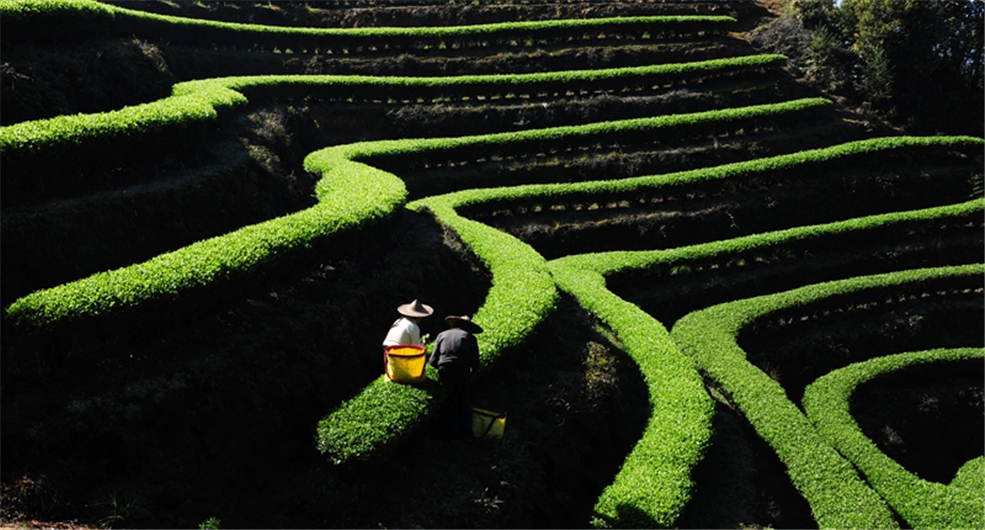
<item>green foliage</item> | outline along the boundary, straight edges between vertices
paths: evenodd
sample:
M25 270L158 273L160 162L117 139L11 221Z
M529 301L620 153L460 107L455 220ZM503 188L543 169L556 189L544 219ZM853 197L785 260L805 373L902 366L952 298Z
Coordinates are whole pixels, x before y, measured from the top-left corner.
M213 516L208 519L199 525L199 530L219 530L220 528L221 520Z
M720 304L685 316L673 327L672 336L685 353L693 358L701 369L723 385L762 438L772 446L786 466L793 483L810 503L815 519L821 527L862 528L890 528L896 526L892 514L882 499L857 474L853 466L822 437L796 405L790 402L779 384L750 363L737 343L738 334L751 323L784 308L802 307L834 297L908 287L919 292L943 288L956 282L974 281L985 272L985 265L973 265L904 271L872 276L864 276L806 286L780 293Z
M640 367L651 386L651 403L656 410L669 415L671 425L661 423L656 412L635 451L655 453L668 451L659 467L652 459L637 468L630 465L635 459L628 459L613 484L606 489L596 506L596 526L639 527L648 524L646 520L633 519L639 512L622 509L630 505L640 509L646 516L668 527L676 520L680 503L689 498L690 482L682 479L675 482L679 490L661 492L666 498L658 500L652 497L632 498L635 491L654 491L653 486L639 487L656 470L667 466L686 477L690 466L697 462L703 448L696 433L707 426L709 412L696 396L696 403L686 403L681 396L686 395L685 389L668 381L668 373L677 373L686 380L694 368L673 370L651 352L679 351L674 344L640 346L641 350L634 354L638 341L657 341L662 327L633 305L621 300L606 289L604 277L632 268L637 269L688 262L708 257L716 257L722 260L758 249L766 250L790 241L821 238L829 235L899 224L903 230L913 222L936 222L951 217L962 219L980 217L985 210L981 201L970 201L964 204L909 212L899 212L814 226L802 227L693 246L666 250L610 252L570 256L550 262L552 272L561 287L573 293L582 305L591 311L616 332ZM673 439L662 439L668 434L685 437L694 444L686 448L678 447ZM635 313L638 323L635 328L626 321ZM691 430L690 435L679 432L685 425ZM690 391L704 395L703 386ZM661 377L649 378L650 369ZM682 416L690 417L689 423L679 421ZM675 410L677 405L684 406L686 410Z
M217 86L252 94L266 93L262 89L273 88L280 94L296 92L309 97L317 97L323 93L331 99L379 99L394 98L409 99L420 98L431 99L528 94L554 90L592 90L604 87L616 90L626 88L721 74L742 70L784 65L786 56L763 54L690 62L600 69L541 72L518 74L491 74L427 77L372 76L352 75L274 75L233 77L191 81L175 84L174 95L194 94L207 86Z
M95 37L108 30L127 37L134 32L163 37L187 45L206 45L217 42L249 48L311 50L368 49L375 46L396 49L422 49L458 46L484 46L490 43L502 45L517 41L563 39L574 35L607 33L638 37L649 34L650 38L699 32L725 32L737 20L726 16L653 16L508 22L481 25L418 27L306 28L258 25L194 19L145 12L88 0L1 0L0 16L16 21L20 27L27 27L27 31L17 31L10 39L27 40L39 33L51 38L64 38L57 29L71 29L74 37ZM79 24L74 28L65 22L73 19L99 23Z
M629 251L617 251L570 256L551 261L552 266L560 266L555 263L578 268L590 267L601 274L608 276L631 270L651 269L661 266L672 268L686 267L688 263L700 260L716 259L723 262L742 257L753 260L757 252L762 252L794 242L823 241L828 238L893 226L902 231L913 231L918 224L937 224L950 219L973 222L985 212L985 204L980 200L972 200L960 204L917 210L876 215L823 224L798 227L690 246L661 250Z
M551 261L551 273L561 287L576 297L581 305L590 311L616 333L630 355L639 366L648 388L652 412L643 435L627 458L613 482L606 487L596 504L593 522L594 526L638 528L656 524L660 527L673 527L689 499L694 486L691 476L692 469L702 458L711 434L712 402L694 365L675 345L665 327L637 307L621 299L606 289L603 275L593 271L590 257L576 262L560 260Z
M797 0L794 4L797 18L813 36L807 49L790 55L804 55L805 76L821 88L868 101L884 113L907 119L915 131L940 131L980 135L983 106L981 93L985 85L985 59L982 36L985 32L985 4L978 1L948 0L844 0L837 8L832 0Z
M381 141L328 148L311 154L304 161L307 170L324 174L316 188L320 202L316 207L264 223L243 228L227 235L205 240L131 267L101 273L67 284L31 294L14 302L7 311L18 323L44 327L56 321L78 319L125 307L134 307L153 300L171 299L214 282L256 271L280 253L310 247L314 241L369 220L383 217L405 199L406 191L399 178L354 160L406 153L425 154L442 150L468 150L475 154L486 150L539 142L584 142L601 134L630 133L755 118L827 105L827 99L805 99L785 103L688 114L470 137L420 140ZM228 90L211 83L193 85L217 101L227 101ZM466 205L490 191L471 190L452 197L460 205ZM2 128L12 141L24 141L19 129ZM633 180L593 185L599 190L615 185L624 187ZM191 97L183 87L175 97ZM570 185L571 189L585 189L585 185ZM773 167L767 162L759 162L765 168Z
M877 377L912 366L985 358L985 350L977 348L942 349L885 356L850 365L826 374L807 387L803 399L804 410L819 432L846 458L864 474L867 480L914 529L953 528L985 528L985 484L982 471L983 456L974 459L961 469L950 485L922 480L886 455L865 435L854 419L850 409L851 395L858 386Z
M7 308L7 314L19 325L40 328L61 321L70 321L127 308L131 309L153 301L173 300L224 281L244 278L288 255L302 251L338 233L387 216L406 201L406 189L401 180L387 173L359 164L348 166L343 170L322 152L315 152L306 159L305 168L312 172L321 172L323 177L316 186L318 204L306 210L240 229L225 235L207 239L129 267L99 273L80 280L30 294L17 300Z
M341 404L337 409L319 421L317 428L316 445L319 451L325 454L337 465L353 459L365 458L408 433L432 412L436 401L436 396L441 395L440 387L434 379L434 374L429 372L429 378L419 385L406 385L392 382L382 375L364 388L359 394Z
M472 189L453 193L460 206L478 205L488 203L519 203L546 206L557 203L576 202L598 197L617 196L625 197L667 188L683 188L709 181L748 180L767 175L796 177L809 168L832 162L849 164L858 159L883 153L924 150L957 149L978 149L985 144L985 139L956 136L922 137L899 136L895 137L875 138L771 157L660 175L651 175L612 180L554 184L533 184L506 188ZM547 136L559 141L568 140L570 134L588 141L590 132L603 132L618 128L625 124L640 126L637 120L623 122L612 122L565 128L546 129L477 137L465 137L441 140L446 147L466 145L471 149L481 149L484 141L501 142L508 138L528 140ZM645 124L654 127L674 123L677 118L698 121L696 115L667 116ZM753 106L733 111L752 112ZM769 112L769 106L754 109ZM413 145L395 142L393 146ZM642 125L635 130L644 130Z
M114 18L114 7L91 0L0 0L0 17L4 24L3 32L0 36L0 42L6 43L21 41L42 43L103 36L109 32Z
M410 209L430 211L444 224L452 228L489 269L493 276L492 286L484 302L472 318L486 330L478 338L480 350L481 371L494 363L509 349L520 344L554 309L557 293L543 258L527 245L509 235L482 224L461 217L453 210L456 206L452 196L435 197L409 204ZM317 448L335 463L366 457L405 435L426 418L443 395L436 385L433 370L429 370L428 379L420 385L415 386L392 383L382 376L366 387L361 393L342 404L319 422L317 433ZM329 173L344 172L353 167L368 167L349 159L362 157L371 159L387 150L388 143L383 141L328 148L308 160L324 159ZM339 165L335 170L330 159Z
M444 77L383 77L322 75L252 76L199 80L175 84L172 97L150 103L102 113L59 117L22 123L0 128L0 153L6 161L5 190L11 196L38 194L72 180L83 169L89 173L189 148L198 141L207 124L216 120L222 112L251 102L295 91L311 98L323 93L332 98L365 97L383 99L395 96L437 98L516 93L536 93L543 90L596 89L607 88L620 90L626 87L652 84L664 80L718 74L736 70L781 64L786 58L774 55L743 57L687 63L593 70L507 75L479 75ZM779 115L826 104L823 100L802 100L797 103L778 104L769 111L733 111L694 117L695 123L704 120L735 122L772 114ZM689 125L679 120L678 126Z
M557 267L550 267L555 279L548 276L543 258L527 245L502 232L460 216L455 209L488 201L508 200L537 195L554 198L576 188L580 193L606 191L612 185L626 186L626 181L606 181L593 183L520 186L511 188L465 190L408 203L410 209L431 212L444 224L452 228L493 273L493 286L474 318L487 330L479 338L483 367L495 363L503 352L521 343L554 308ZM433 399L435 394L418 388L384 393L376 388L388 384L383 377L370 385L365 391L326 416L318 426L318 448L336 463L370 455L415 427L431 409L417 405L421 399ZM594 125L455 138L366 142L328 148L308 158L321 161L331 174L369 167L355 160L371 161L379 157L403 153L423 154L467 148L472 152L486 148L514 150L523 143L547 137L559 142L568 136L579 137L601 126ZM889 149L911 149L918 146L981 145L981 140L960 138L890 138L840 145L814 153L786 155L780 160L768 159L666 176L626 179L633 186L675 185L680 181L696 181L709 178L747 178L751 171L774 171L841 157L857 156ZM663 437L675 431L662 424L662 420L652 420L659 441L641 442L639 464L625 467L626 475L598 511L602 520L619 521L616 506L629 502L625 496L644 478L632 478L668 456L654 454L655 446L675 448L675 462L672 473L685 473L700 457L704 442L692 446L696 452L685 458L680 447ZM669 493L652 502L645 512L659 520L674 520L689 495L689 482L677 481ZM773 244L784 237L818 237L826 228L804 227L783 235L761 238L758 242L734 241L736 248ZM982 208L976 200L949 210L885 216L901 222L914 216L963 215ZM659 323L620 325L609 323L615 330L642 327L644 336L659 336ZM665 404L667 387L683 393L683 388L654 382L653 402ZM833 225L829 230L848 230L887 220L852 221ZM691 431L681 435L689 444L703 439ZM684 406L683 397L676 396L671 402ZM653 351L648 342L638 351ZM599 263L606 263L610 256L604 255ZM374 411L389 411L376 417ZM695 420L698 426L708 418ZM628 344L633 340L619 335Z
M643 374L652 411L644 433L596 504L592 523L598 526L674 526L691 497L694 485L691 475L710 442L713 407L698 369L719 381L786 465L793 483L805 495L821 527L893 527L892 507L915 527L981 527L982 458L969 462L948 486L922 483L857 439L857 426L837 415L847 408L849 388L892 363L892 370L921 356L914 354L840 371L812 386L804 400L809 420L774 381L748 363L735 338L750 322L789 307L809 305L839 296L981 275L982 265L894 273L807 286L792 291L724 304L688 315L670 332L659 322L606 289L604 277L621 271L665 265L687 267L696 259L721 258L844 234L978 216L985 210L980 199L956 205L795 228L671 250L588 254L548 262L528 245L503 232L464 217L460 209L499 202L536 204L637 195L657 190L694 187L710 181L749 180L764 176L796 178L801 171L832 162L849 163L874 154L925 149L979 150L985 141L968 137L896 137L874 139L690 171L618 180L464 190L407 204L408 209L430 213L458 235L492 273L492 287L473 318L487 330L478 337L483 372L521 345L554 310L560 286L616 333ZM705 133L713 128L768 125L828 109L828 99L813 98L740 108L467 137L366 142L326 148L306 156L304 169L323 175L316 187L317 206L203 241L130 267L101 273L16 300L6 312L20 326L38 328L206 292L225 282L246 278L346 231L388 216L406 203L408 192L399 177L371 165L385 159L446 160L614 142ZM175 85L171 98L106 113L61 117L0 128L0 151L6 163L35 169L47 159L78 164L108 150L139 158L154 150L142 145L164 146L217 119L221 112L273 95L296 94L328 99L454 98L629 88L784 65L785 55L757 55L697 62L581 71L445 77L251 76L192 81ZM423 28L287 28L193 20L143 13L87 0L0 0L6 39L55 39L64 30L79 38L115 31L172 35L179 42L322 50L393 45L395 49L440 47L452 42L467 46L603 32L651 38L691 31L722 31L735 20L728 17L630 17ZM844 64L846 49L859 59L845 72L861 71L856 88L878 103L898 97L899 47L893 48L892 33L912 27L913 2L846 0L843 12L821 2L797 1L810 36L796 34L796 44L810 43L808 64L821 78ZM419 427L444 397L432 368L421 385L397 385L380 376L317 423L316 447L336 464L371 456ZM122 520L130 506L113 499L114 518ZM212 516L199 528L219 528L219 520ZM832 75L825 83L837 91L840 81ZM837 397L829 389L845 379ZM948 355L935 350L927 358L940 359Z

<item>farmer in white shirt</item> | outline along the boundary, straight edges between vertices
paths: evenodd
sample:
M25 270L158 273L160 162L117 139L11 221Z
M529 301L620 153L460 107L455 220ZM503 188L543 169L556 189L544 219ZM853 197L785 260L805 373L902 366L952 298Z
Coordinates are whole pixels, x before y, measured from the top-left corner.
M419 323L422 319L431 315L434 311L432 307L415 300L409 303L398 306L397 312L402 316L394 321L382 343L384 354L388 346L405 345L411 345L424 346L425 342L422 338Z

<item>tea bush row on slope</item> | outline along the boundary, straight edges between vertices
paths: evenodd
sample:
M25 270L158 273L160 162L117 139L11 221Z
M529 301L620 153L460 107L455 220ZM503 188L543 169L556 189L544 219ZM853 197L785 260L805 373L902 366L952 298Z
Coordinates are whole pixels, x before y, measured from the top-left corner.
M520 237L548 259L574 254L605 251L667 248L747 235L792 226L825 223L841 219L901 210L910 210L964 201L975 194L969 177L976 169L975 160L946 148L887 151L881 160L854 157L839 166L836 162L808 166L794 174L765 174L746 179L701 182L646 190L649 198L631 194L611 197L610 201L566 203L563 199L540 203L496 204L497 209L472 208L469 213L474 218ZM493 181L493 176L476 181L486 184L526 182L527 172L517 170ZM560 169L556 172L554 182L576 182L586 177L572 168L573 162L565 167L572 175ZM435 189L418 183L416 176L405 178L413 194L418 189ZM856 249L881 242L860 240ZM802 204L823 204L824 208L804 208Z
M862 298L881 298L901 291L918 294L980 286L984 265L973 265L901 271L810 285L784 292L726 303L689 314L673 327L672 336L682 349L697 362L698 366L723 386L762 438L772 446L786 466L793 483L810 504L815 519L821 527L868 528L888 528L897 526L886 502L859 477L852 465L822 438L799 409L787 399L784 389L766 374L749 363L736 341L739 333L754 321L786 308L797 307L809 308L813 304L859 303Z
M782 261L801 259L802 254L816 256L828 253L851 252L852 246L844 242L850 238L872 236L889 239L889 232L900 234L902 240L926 232L937 234L941 228L955 224L961 227L980 225L985 209L983 201L975 199L963 203L911 211L902 211L844 220L830 223L797 227L688 246L665 249L633 251L613 251L568 256L550 261L568 267L589 269L610 278L645 270L653 276L684 278L690 275L708 271L716 271L720 274L730 269L774 268ZM856 269L843 271L840 277L851 277Z
M434 388L432 381L419 388L412 387L396 389L381 376L361 393L332 412L319 423L318 447L337 463L369 455L402 436L421 421L432 409ZM514 190L509 189L467 190L439 197L432 197L411 203L410 208L431 210L442 221L460 233L472 250L483 259L511 254L508 248L516 246L515 255L502 261L516 268L511 277L495 272L494 289L506 278L513 278L514 289L506 296L490 294L480 314L500 300L516 303L532 295L536 302L547 291L535 286L542 258L523 244L500 232L478 223L460 217L454 210L477 200L500 199ZM914 217L924 220L968 215L970 211L981 212L981 205L973 201L956 207L915 214L904 213L879 219L845 223L830 232L857 230L881 223L912 221ZM676 486L664 495L652 497L645 510L648 516L663 521L675 519L688 496L689 486L672 481ZM374 161L381 151L386 153L393 141L378 141L328 148L323 153L345 160ZM515 311L501 313L490 311L494 318L482 317L494 321L498 333L515 328L517 338L525 336L547 315L543 311L526 318ZM625 477L638 477L667 455L654 447L667 447L665 439L651 435L648 441L640 443L639 464L627 466ZM627 478L614 487L603 519L616 520L613 506L628 503L628 496L642 478ZM697 461L702 444L696 444L696 453L677 453L685 461L661 462L661 466L671 466L663 472L673 475L684 472ZM482 349L497 357L504 347L496 344L498 336L482 334ZM825 230L809 227L785 236L792 239L809 237ZM658 419L647 432L672 432ZM480 231L488 235L478 238L462 234L463 228ZM765 246L775 244L775 237L759 244ZM699 440L701 435L684 436L689 441ZM416 141L421 146L431 145L428 140ZM896 149L908 144L904 142L892 144ZM910 145L918 145L921 139L911 139ZM488 245L490 241L500 241L502 246ZM887 143L871 142L875 146L886 147ZM502 314L510 314L509 320L502 320ZM858 152L843 148L840 152ZM489 266L495 271L496 267L490 261Z
M405 171L480 163L491 160L531 158L566 152L601 151L650 145L665 139L692 138L707 134L709 130L723 130L773 125L779 122L807 119L814 113L826 108L831 102L822 98L809 98L779 103L646 118L637 118L605 122L469 136L374 141L352 144L345 147L353 158L367 158L361 151L372 152L373 164L382 168ZM485 187L478 179L461 179L459 183L451 176L451 185L443 184L454 189ZM415 191L414 195L428 194L429 190Z
M408 205L411 209L432 212L442 224L450 226L488 268L493 275L492 284L485 301L472 318L486 330L478 336L481 363L480 374L511 348L519 345L548 317L555 307L557 292L543 258L522 242L490 227L460 217L454 212L455 203L441 196ZM420 385L398 385L380 376L357 395L326 415L318 424L316 442L318 449L336 464L367 457L403 437L425 420L443 398L443 392L436 383L434 370L429 368L427 381Z
M439 147L461 149L463 145L480 146L484 137L488 143L512 147L500 134L462 139L442 139L436 147L428 141L376 142L333 147L309 155L306 164L309 170L323 173L318 192L321 203L309 210L238 230L226 236L209 239L131 267L97 274L82 280L34 293L16 301L6 311L19 323L33 327L49 325L57 321L70 321L115 310L137 307L148 302L173 299L217 281L247 275L280 254L305 248L336 231L353 227L364 221L385 216L405 200L406 188L396 176L351 160L373 158L393 151L395 145L405 152L415 149L438 151ZM564 198L577 201L608 200L612 194L641 194L651 189L679 183L746 178L754 174L809 166L815 163L887 150L937 145L944 146L980 145L981 140L956 137L902 138L877 139L846 144L826 149L670 175L588 183L523 186L506 190L466 190L454 196L460 208L483 202L497 203ZM584 130L577 128L564 129L569 134ZM550 138L549 129L536 134Z
M768 252L791 242L816 240L848 233L868 232L890 225L906 230L917 224L935 224L950 218L980 217L985 209L979 200L960 205L856 219L821 226L805 227L682 248L640 252L611 252L568 256L549 262L553 276L563 289L575 295L583 306L612 328L638 364L651 390L652 415L646 432L614 481L601 496L596 506L598 525L617 527L643 527L653 523L645 519L635 519L643 513L662 527L672 526L690 494L690 471L700 458L707 440L704 430L710 428L710 408L701 401L708 398L694 365L677 357L682 354L667 334L663 324L606 288L606 277L628 269L663 267L683 267L707 260L714 262L734 261L755 253ZM626 510L628 505L641 511Z
M347 99L360 98L379 90L394 96L440 95L521 92L532 87L534 91L560 84L570 91L604 82L610 87L631 85L654 75L671 77L691 72L709 73L777 64L785 60L783 56L751 56L730 59L657 66L512 75L493 75L420 78L349 76L259 76L223 78L175 84L172 96L155 102L97 114L65 116L26 122L0 128L0 153L5 159L5 205L23 196L45 197L70 184L78 187L82 179L89 189L101 187L87 175L113 168L148 160L168 153L177 153L202 139L202 134L228 110L251 102L243 93L257 93L252 102L280 97L287 93Z
M963 204L911 211L880 214L867 218L885 220L868 226L858 219L784 230L804 236L779 240L772 244L758 234L737 237L728 241L737 243L752 238L763 243L726 253L690 254L684 250L713 248L714 242L654 252L654 261L646 267L627 267L624 273L614 272L608 283L611 290L638 305L661 322L670 325L688 312L736 298L742 298L793 287L857 275L882 273L901 268L919 268L973 263L980 260L983 250L982 201L969 201ZM826 229L837 226L844 228L832 231ZM638 250L643 255L651 252Z
M765 178L770 182L799 179L874 160L881 156L903 152L910 154L922 152L930 153L953 149L962 152L980 150L985 141L979 138L954 136L924 137L899 136L878 138L849 142L829 147L710 167L659 175L652 175L613 180L554 184L534 184L502 188L463 190L463 215L479 218L494 214L501 215L525 212L551 212L563 210L588 211L595 208L620 207L621 203L640 204L659 202L673 198L718 193L727 185L731 190L748 184L760 185ZM454 139L448 139L449 145L454 145ZM476 140L470 140L468 145L475 145ZM543 134L550 134L550 130L544 130Z
M674 344L666 328L631 304L626 302L605 289L605 277L585 267L569 267L560 262L550 262L552 276L562 289L574 295L580 303L615 333L639 368L648 387L651 412L644 433L628 456L611 484L605 488L596 503L592 524L597 527L637 528L654 527L668 528L674 526L691 496L694 487L691 472L703 456L711 435L712 402L705 390L702 379L695 366Z
M68 322L122 310L132 310L145 304L185 298L194 292L205 293L231 280L239 280L327 241L333 236L388 216L406 202L406 189L400 179L371 167L359 164L348 165L343 172L317 155L306 161L306 170L323 174L315 189L318 202L314 207L269 221L245 227L226 235L204 240L133 266L99 273L77 281L33 293L17 300L7 308L7 314L19 325L29 328L41 328L59 322Z
M4 32L4 44L19 42L40 42L116 35L128 37L135 33L153 41L160 40L182 45L211 48L318 53L358 53L374 51L393 51L511 46L524 46L528 41L539 46L572 41L578 42L607 37L636 38L694 37L703 34L725 34L737 20L724 16L630 17L513 22L463 26L331 28L305 28L234 23L194 19L144 12L88 0L4 0L0 5L0 15L7 19L9 29ZM78 23L79 18L87 22L83 25Z
M882 452L862 431L853 417L850 408L852 394L859 385L885 374L931 363L949 363L962 360L985 358L985 350L977 348L962 348L903 353L875 358L836 370L818 379L806 389L803 400L805 412L819 432L838 451L863 473L870 484L914 529L953 528L985 528L985 457L978 457L964 466L951 483L946 485L921 479Z
M473 74L450 76L344 76L310 75L260 76L235 77L201 81L190 81L176 85L183 90L195 90L196 84L218 82L244 92L247 96L262 95L263 99L306 98L321 101L371 102L380 103L419 103L482 100L486 101L565 97L569 96L635 92L672 85L757 73L782 67L787 58L781 55L745 55L727 58L649 65L508 74Z
M619 131L621 126L631 130L653 128L668 123L699 123L718 117L735 119L760 113L769 115L776 108L764 106L759 108L730 110L702 114L697 118L689 115L641 122L634 120L605 124L536 131L441 140L382 142L334 147L308 156L305 167L314 172L326 171L319 185L319 205L305 211L241 229L229 235L210 239L158 257L139 265L99 274L65 285L31 294L15 302L8 309L8 314L21 323L33 326L44 326L60 320L71 320L119 309L135 307L148 302L171 299L206 285L214 279L219 281L247 274L279 253L310 247L319 237L331 235L336 230L357 226L359 222L384 216L402 201L405 190L401 181L388 173L346 160L392 156L395 152L411 152L415 149L425 154L443 149L459 151L465 146L514 146L528 142L560 141L564 136L579 138L593 133ZM779 106L783 109L826 104L826 100L810 100ZM212 92L226 93L230 90L213 88ZM355 194L363 187L367 188L363 196ZM358 181L359 187L347 184ZM181 266L173 266L177 258Z

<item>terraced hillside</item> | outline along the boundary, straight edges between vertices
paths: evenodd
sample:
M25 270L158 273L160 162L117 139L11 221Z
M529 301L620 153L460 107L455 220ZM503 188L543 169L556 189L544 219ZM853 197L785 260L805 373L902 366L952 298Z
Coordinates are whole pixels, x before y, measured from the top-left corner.
M67 522L80 526L191 527L218 519L223 527L859 527L960 528L985 526L983 434L983 138L961 136L914 137L844 109L789 76L783 56L759 53L743 36L772 15L758 2L570 1L549 3L346 0L304 3L0 1L0 44L3 48L2 171L2 523ZM385 381L378 347L398 305L418 298L439 314L468 314L483 327L476 402L509 412L504 438L464 443L442 438L436 419L447 397L432 373L418 386ZM421 323L432 337L445 327L439 317Z

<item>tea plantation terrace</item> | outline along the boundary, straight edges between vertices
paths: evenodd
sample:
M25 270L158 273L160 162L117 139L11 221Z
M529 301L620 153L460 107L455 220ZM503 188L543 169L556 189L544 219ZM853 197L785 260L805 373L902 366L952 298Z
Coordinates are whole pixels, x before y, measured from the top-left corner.
M985 457L973 455L948 484L925 480L893 461L854 423L848 405L855 387L918 366L968 362L980 367L982 334L965 322L982 320L984 203L979 189L984 139L964 136L871 135L849 126L826 97L790 97L767 89L750 101L683 112L441 137L422 135L333 144L303 154L303 169L314 177L314 205L283 215L58 284L32 285L5 306L4 323L24 344L71 335L83 327L111 329L116 318L149 318L198 304L235 303L252 286L348 246L369 228L385 227L398 216L413 215L437 221L489 279L489 287L471 317L487 331L479 336L482 367L476 379L486 384L528 347L570 297L635 363L646 394L648 416L637 440L595 501L587 524L599 527L678 527L701 492L696 470L715 448L714 415L722 403L740 413L778 458L818 528L865 527L961 528L985 526ZM60 116L0 126L0 152L4 160L4 208L26 208L115 189L110 172L175 156L256 109L281 104L364 106L448 105L450 115L476 104L523 108L598 97L629 98L784 77L785 56L752 53L686 62L529 73L439 76L273 75L218 77L178 82L169 98L101 113ZM738 19L724 16L632 16L431 27L299 28L185 19L94 2L1 0L5 45L137 35L150 41L169 39L182 46L260 53L343 55L469 53L491 50L728 38ZM386 459L423 433L446 398L432 369L421 385L395 385L381 374L322 414L313 442L331 473ZM914 335L845 339L847 354L819 360L814 352L788 353L783 366L803 369L782 379L757 360L756 345L792 326L804 329L905 310L941 325ZM5 349L3 361L22 371L36 358L29 348ZM614 153L628 158L626 164L592 165ZM72 357L68 349L49 358L54 366ZM798 130L816 127L832 134L818 137ZM708 157L680 155L689 148Z

